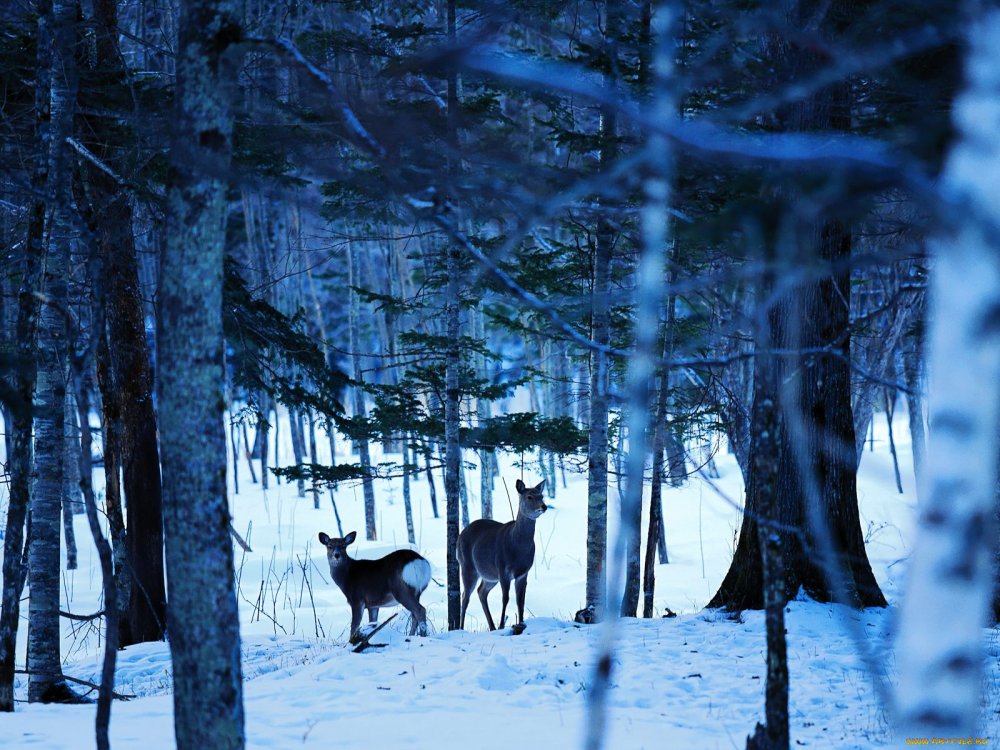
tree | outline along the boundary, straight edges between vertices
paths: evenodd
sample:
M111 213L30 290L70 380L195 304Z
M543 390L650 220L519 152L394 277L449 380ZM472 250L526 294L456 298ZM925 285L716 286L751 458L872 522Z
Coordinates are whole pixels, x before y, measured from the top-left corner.
M107 361L110 366L107 380L117 392L104 391L103 398L113 400L116 406L109 414L120 420L108 427L115 431L120 453L111 462L121 461L124 496L127 510L126 559L119 561L128 567L117 575L124 575L129 589L122 614L121 645L163 639L166 616L166 599L164 585L161 485L156 419L153 406L152 380L134 234L133 197L111 173L83 159L86 201L80 201L101 256L108 325ZM116 3L112 0L94 3L95 34L95 85L114 86L121 91L122 57L118 45L118 23ZM102 165L118 165L125 162L115 141L123 127L118 118L89 117L92 136L83 142ZM117 486L117 472L108 482Z
M35 111L32 149L35 159L30 183L33 195L27 214L25 248L17 296L18 300L14 347L17 365L13 374L13 389L21 402L9 411L11 415L8 461L10 476L8 508L4 540L2 607L0 614L0 711L14 711L14 682L15 654L21 595L25 581L24 554L24 530L30 502L33 455L31 404L34 396L37 367L35 352L39 309L36 295L39 290L42 262L44 255L45 201L44 197L48 176L48 130L50 102L51 4L40 2L36 8L37 14L33 102Z
M900 736L975 736L981 710L983 633L995 586L994 556L997 542L995 516L1000 395L995 386L1000 376L1000 330L996 313L1000 308L1000 252L994 227L1000 218L992 177L1000 166L1000 142L996 139L996 117L982 117L982 112L996 112L1000 102L995 51L1000 41L1000 11L973 3L967 5L971 22L965 89L955 105L954 121L959 132L942 174L956 221L943 229L933 243L930 331L931 425L924 486L905 597L901 608L897 644L900 667L897 730Z
M771 341L794 352L775 361L780 392L767 395L778 403L785 429L780 438L777 511L784 533L782 545L786 597L793 597L800 587L816 600L837 600L857 606L885 606L885 601L872 572L865 552L857 506L854 426L851 405L849 305L851 236L842 219L832 218L838 206L819 203L803 215L803 207L823 198L802 196L801 187L778 183L771 186L770 226L757 228L767 242L776 244L778 260L789 267L792 262L810 269L809 278L794 288L781 281L769 294L774 308L766 311ZM736 610L763 607L763 567L757 525L763 502L751 459L743 524L731 567L709 606ZM783 131L848 130L850 119L850 101L847 83L833 84L775 114L775 127ZM812 54L775 39L768 44L772 58L790 75L801 75L818 64ZM833 34L849 15L849 3L831 5L822 33ZM803 28L811 7L804 4L792 11L789 21L792 29ZM764 425L751 425L751 450L754 454L753 442L766 432Z
M71 188L71 163L67 139L71 136L77 89L76 46L76 3L71 0L55 0L51 5L52 45L50 68L50 131L47 143L48 175L46 197L48 249L43 280L45 299L39 315L38 374L35 420L35 448L28 548L29 620L27 666L29 673L29 700L35 702L75 702L79 699L62 678L61 666L60 595L60 559L61 513L64 492L65 422L68 373L67 291L71 246L75 229Z
M242 748L245 742L239 629L225 477L223 302L227 181L232 150L233 117L230 103L236 78L236 54L242 34L236 1L188 0L180 5L176 95L168 181L168 209L158 314L159 383L164 514L169 601L168 626L173 664L175 731L178 748Z

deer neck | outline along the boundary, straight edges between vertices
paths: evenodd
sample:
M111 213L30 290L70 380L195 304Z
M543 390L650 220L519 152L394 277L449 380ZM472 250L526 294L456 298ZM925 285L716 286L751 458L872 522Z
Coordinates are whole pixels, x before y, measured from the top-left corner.
M335 583L343 590L349 576L350 571L355 561L354 558L346 557L341 563L331 570L331 575Z
M535 527L536 519L531 518L523 513L519 511L513 525L514 534L533 537Z

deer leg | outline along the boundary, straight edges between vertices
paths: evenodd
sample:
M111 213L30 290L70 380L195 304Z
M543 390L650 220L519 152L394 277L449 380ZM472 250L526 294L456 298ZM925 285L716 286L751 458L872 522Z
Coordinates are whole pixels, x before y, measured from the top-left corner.
M362 617L363 605L360 601L356 604L352 603L352 617L349 640L353 644L359 642L358 631Z
M377 623L379 607L368 607L367 609L368 611L369 623Z
M396 599L411 615L411 622L409 632L410 637L418 632L422 636L427 636L426 615L426 610L419 602L419 593L405 585L400 587L398 591L393 592Z
M460 623L460 629L464 630L466 613L471 598L472 592L478 579L478 575L474 566L463 562L461 569L462 584L463 590Z
M502 608L500 620L500 628L503 629L505 622L505 618L506 610L509 600L510 579L501 579L500 583L502 595Z
M465 629L465 619L467 610L475 583L475 579L470 583L464 581L463 588L462 603L461 608L460 629Z
M517 609L517 621L520 625L524 623L524 611L527 574L515 579L515 593Z
M496 585L496 581L488 582L484 579L480 583L478 587L477 592L487 619L490 631L497 630L489 609L487 599L488 594Z

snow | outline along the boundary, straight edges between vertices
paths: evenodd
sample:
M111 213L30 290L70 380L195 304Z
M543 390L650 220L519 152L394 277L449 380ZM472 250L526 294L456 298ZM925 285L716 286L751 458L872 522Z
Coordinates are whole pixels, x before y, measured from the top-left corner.
M232 497L234 526L254 548L251 554L237 550L248 748L320 747L335 744L421 749L581 747L585 725L585 699L601 630L570 621L583 604L586 512L586 476L572 473L536 526L536 562L527 587L527 630L515 638L508 630L489 633L476 596L470 604L466 632L445 632L444 519L433 519L424 480L412 484L418 550L432 562L434 578L421 600L428 611L430 637L407 637L408 615L402 608L381 610L382 620L395 611L400 615L373 639L386 646L355 655L345 643L351 610L330 578L323 547L315 539L319 531L339 535L327 494L316 511L311 498L298 499L294 484L250 485L245 463L239 467L241 493ZM739 620L702 608L726 573L740 523L741 479L733 458L719 452L719 480L694 479L681 488L663 488L670 564L656 567L656 618L619 623L610 695L608 748L739 748L763 714L765 655L762 613L746 611ZM894 681L897 668L890 641L912 530L915 502L905 413L894 424L905 494L896 493L883 416L877 414L875 453L865 453L859 483L862 522L875 573L893 606L859 612L805 600L790 602L786 616L791 686L790 712L792 745L825 748L896 747L885 708L877 700L873 677L865 671L853 633L861 632ZM112 707L111 746L149 750L173 747L170 663L167 644L143 644L119 652L116 689L138 697ZM94 706L45 706L19 703L15 714L0 715L0 740L5 748L71 748L91 745ZM81 569L65 573L65 607L82 614L100 609L100 575L83 516L76 519ZM406 535L400 481L377 482L380 542L357 542L351 549L356 556L376 557L405 544ZM102 646L92 626L65 622L65 673L88 680L98 680ZM988 636L987 690L980 736L1000 737L1000 673L995 629ZM361 488L342 486L336 493L345 532L364 528ZM498 477L494 506L498 520L510 518L503 483ZM478 516L478 473L467 470L472 516ZM511 457L501 457L502 475L510 486L521 473ZM537 482L537 466L525 461L524 479ZM489 601L496 617L501 606L497 588ZM19 676L18 697L25 698L26 682ZM660 617L667 607L679 614L673 619ZM283 444L282 460L292 454Z

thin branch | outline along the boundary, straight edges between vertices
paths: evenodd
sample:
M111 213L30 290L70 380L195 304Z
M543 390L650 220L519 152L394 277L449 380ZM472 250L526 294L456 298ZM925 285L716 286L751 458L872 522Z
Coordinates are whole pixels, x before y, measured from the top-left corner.
M67 137L65 142L69 145L78 153L95 166L113 179L120 186L124 186L128 184L126 180L115 172L113 169L101 160L82 144L72 137Z
M60 616L71 620L78 621L87 622L99 619L105 616L105 611L103 610L87 615L82 615L60 610L59 613Z

